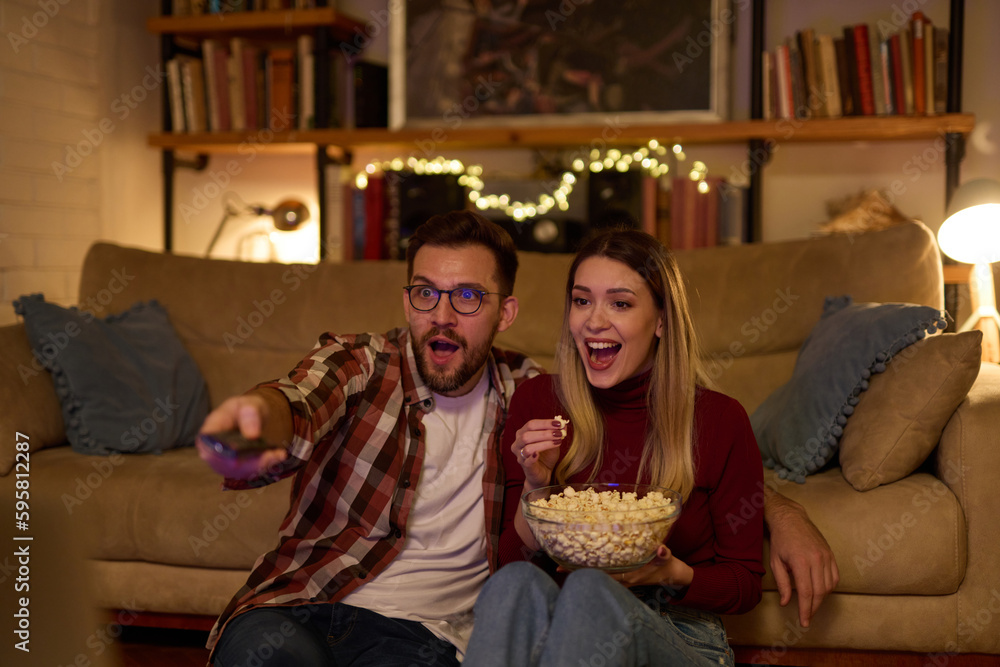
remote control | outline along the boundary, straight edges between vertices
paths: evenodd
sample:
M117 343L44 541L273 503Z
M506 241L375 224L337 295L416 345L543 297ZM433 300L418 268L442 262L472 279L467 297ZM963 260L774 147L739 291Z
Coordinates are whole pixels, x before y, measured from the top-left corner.
M230 430L216 433L203 433L198 436L217 454L227 458L235 458L257 454L269 449L277 448L261 438L249 439L244 436L237 430Z

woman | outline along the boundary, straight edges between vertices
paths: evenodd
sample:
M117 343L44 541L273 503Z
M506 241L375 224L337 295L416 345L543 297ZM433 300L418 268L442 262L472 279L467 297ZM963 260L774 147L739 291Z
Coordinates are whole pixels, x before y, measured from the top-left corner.
M545 665L734 664L719 614L743 613L753 608L761 598L763 514L748 521L739 513L741 503L758 491L762 482L761 458L744 409L733 399L705 388L683 283L673 258L656 239L638 230L617 231L600 233L579 251L569 271L563 327L557 354L558 375L537 377L522 384L514 395L504 432L505 506L499 553L502 568L490 579L475 605L476 625L465 661L469 665ZM534 564L513 562L529 559L539 547L520 511L520 494L548 485L587 481L652 483L678 490L683 500L682 513L651 563L629 573L610 575L586 568L569 574L562 587ZM564 435L556 416L567 416L570 424Z

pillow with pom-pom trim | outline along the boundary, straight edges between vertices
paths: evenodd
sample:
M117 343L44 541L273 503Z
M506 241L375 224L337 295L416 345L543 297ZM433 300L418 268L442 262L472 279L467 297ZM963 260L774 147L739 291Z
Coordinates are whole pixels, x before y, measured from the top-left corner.
M122 313L100 318L92 312L46 302L42 294L30 294L13 301L15 312L23 318L27 335L35 357L52 375L64 419L67 439L73 450L81 454L106 455L113 453L159 453L167 449L191 445L209 409L207 388L202 374L176 334L163 307L157 302L138 303Z
M821 317L800 349L791 379L770 395L751 415L751 423L761 452L764 465L777 471L779 477L803 483L807 475L817 472L836 459L841 436L872 376L885 371L895 355L919 340L946 327L946 313L932 307L898 303L854 303L850 296L827 297Z
M983 332L974 330L961 333L946 333L929 337L910 346L899 353L884 373L872 377L840 439L839 460L843 476L857 491L864 491L902 479L917 469L933 451L952 415L967 395L980 372Z

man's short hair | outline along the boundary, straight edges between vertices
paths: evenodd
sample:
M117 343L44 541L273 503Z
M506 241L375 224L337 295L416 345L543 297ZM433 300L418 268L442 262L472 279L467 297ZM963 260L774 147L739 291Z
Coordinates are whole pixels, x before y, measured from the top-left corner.
M418 250L425 245L453 248L458 248L477 244L486 247L494 256L497 268L496 279L501 293L512 295L518 266L517 249L509 233L499 225L489 220L477 212L465 210L457 210L441 215L434 215L418 227L408 241L406 254L408 278L412 278L414 258Z

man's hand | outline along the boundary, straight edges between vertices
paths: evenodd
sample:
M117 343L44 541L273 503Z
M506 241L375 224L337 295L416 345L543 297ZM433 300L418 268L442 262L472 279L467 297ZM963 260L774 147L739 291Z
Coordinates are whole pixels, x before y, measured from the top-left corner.
M824 537L812 522L801 505L779 494L765 485L765 518L770 535L770 564L779 592L781 606L786 606L791 600L793 584L798 594L799 619L801 627L809 627L810 620L820 606L825 596L835 588L839 581L839 571L833 553Z
M216 473L232 479L249 480L259 476L286 459L288 454L282 445L289 437L277 439L274 434L283 430L285 414L274 416L275 411L269 398L256 392L226 399L207 416L199 433L215 433L238 429L243 436L250 439L263 437L269 442L275 442L275 448L256 453L229 458L220 455L214 451L199 437L195 442L200 456ZM269 427L273 417L279 428ZM290 433L290 416L287 421Z

